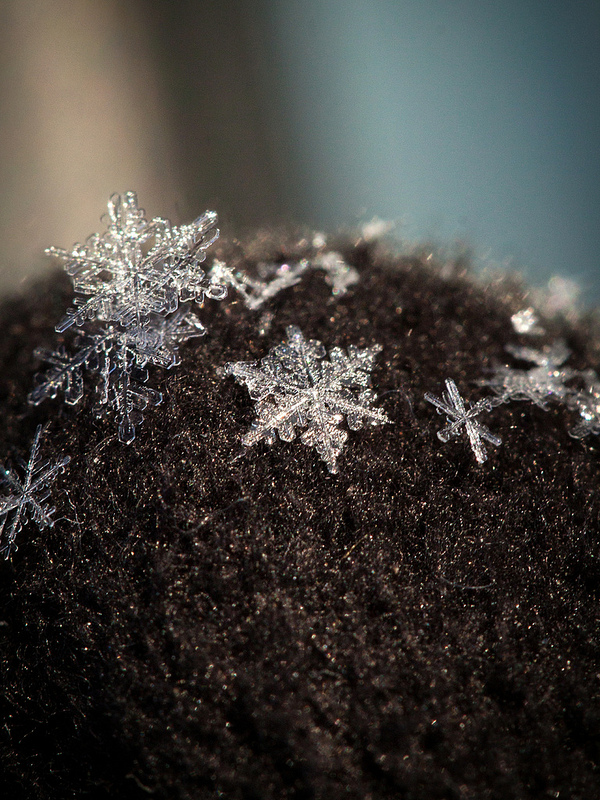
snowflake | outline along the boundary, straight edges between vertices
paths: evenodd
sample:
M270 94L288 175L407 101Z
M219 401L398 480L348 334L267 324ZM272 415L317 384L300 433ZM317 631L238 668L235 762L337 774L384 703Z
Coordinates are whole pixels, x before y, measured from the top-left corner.
M204 330L195 315L182 307L173 315L145 328L124 329L111 325L101 328L95 333L83 333L75 339L76 351L72 356L62 347L55 351L37 350L36 356L52 365L46 373L37 377L37 382L28 399L31 404L37 405L47 398L55 398L59 392L64 393L66 404L77 405L84 395L84 374L89 371L97 376L96 384L100 410L112 409L117 419L119 441L129 444L135 439L135 426L143 421L143 413L148 407L160 405L162 398L161 393L144 385L148 379L148 363L168 368L177 364L177 346L179 342L203 334Z
M586 370L580 374L586 384L586 391L573 391L568 400L568 405L579 413L581 420L569 433L573 438L583 438L591 434L600 434L600 381L594 370Z
M345 416L349 430L357 430L366 425L380 425L390 421L384 412L371 406L377 397L370 387L370 376L376 356L382 349L379 344L362 349L350 345L346 353L338 347L329 350L329 361L324 360L327 354L323 345L315 340L306 340L298 327L291 325L286 330L287 342L276 347L259 362L240 362L227 364L224 371L246 386L256 405L256 419L251 429L242 439L243 445L250 446L263 439L273 445L277 432L281 440L288 442L296 437L296 428L306 428L299 438L303 443L316 449L332 474L338 472L337 460L349 434L339 427Z
M309 263L306 259L295 264L267 265L259 265L260 278L252 278L241 270L233 270L220 260L215 260L209 273L210 278L220 284L224 284L232 286L242 298L245 305L252 310L258 310L270 299L283 290L296 284L300 281L302 274L308 269Z
M319 269L325 271L327 283L332 287L332 296L339 297L346 293L349 287L357 282L359 278L358 272L344 261L341 255L333 250L316 255L313 259L302 259L297 262L278 264L261 263L257 266L258 278L251 277L241 270L234 270L219 260L214 261L209 272L210 279L218 284L230 285L239 293L246 306L252 310L258 310L268 301L284 290L297 284L309 269Z
M548 400L566 401L572 391L564 383L576 376L576 372L570 368L561 366L570 355L570 351L561 339L551 345L539 350L527 347L509 345L505 348L517 359L534 363L536 366L524 371L504 366L497 367L493 377L480 382L489 387L499 396L493 401L495 406L513 400L528 400L546 411Z
M490 398L485 398L466 408L465 403L452 379L445 379L447 392L440 399L430 393L425 393L425 399L437 407L438 413L447 415L447 425L436 434L442 442L447 442L452 438L459 436L463 427L469 439L476 460L481 464L487 460L487 454L482 442L482 438L495 446L501 445L501 439L493 434L476 419L482 412L489 412L493 407Z
M205 298L222 299L226 294L226 287L208 279L199 265L205 260L205 250L217 239L216 214L208 212L189 225L173 226L166 220L158 218L147 221L134 192L111 197L105 233L92 235L84 245L75 245L71 252L51 248L46 252L61 258L78 294L73 307L55 329L60 333L75 325L78 332L72 354L62 345L55 350L38 350L35 355L50 364L49 372L38 377L28 400L35 405L64 391L67 404L76 405L84 395L84 373L89 372L96 374L100 410L112 409L117 417L120 441L130 443L135 437L135 427L142 421L144 410L161 402L162 394L144 385L148 379L148 364L169 369L178 363L178 348L181 343L204 334L206 330L187 302L193 300L202 305Z
M521 310L511 316L511 321L514 331L519 334L543 335L545 331L539 324L539 320L534 309L531 307L521 309Z
M326 274L325 280L332 288L332 295L337 298L347 293L349 287L355 284L359 281L359 274L357 270L346 263L340 253L333 251L329 251L318 255L311 261L311 266L316 269L322 269Z
M192 300L202 303L205 297L220 300L226 295L226 288L208 280L200 266L206 258L206 250L218 237L217 214L208 211L190 224L176 227L163 218L146 219L133 191L120 195L113 195L108 203L107 231L90 236L84 245L77 244L69 251L52 247L45 252L62 260L66 271L72 279L75 292L81 296L75 299L75 306L56 327L57 332L63 332L73 325L81 326L88 320L119 323L124 326L141 323L151 314L165 315L174 312L180 303Z
M0 551L7 560L15 547L15 539L28 518L35 522L40 530L55 525L52 516L55 510L46 502L50 496L50 486L71 460L67 455L54 464L47 460L39 461L39 454L42 426L38 426L31 449L28 464L22 463L25 478L21 480L15 471L0 464L0 482L8 487L8 495L0 498Z

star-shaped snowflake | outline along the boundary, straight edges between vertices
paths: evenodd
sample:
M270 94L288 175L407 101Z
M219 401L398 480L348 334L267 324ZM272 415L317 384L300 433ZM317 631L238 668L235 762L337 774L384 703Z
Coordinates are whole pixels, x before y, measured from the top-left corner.
M200 266L206 258L206 250L219 236L216 212L208 211L191 223L176 227L164 218L146 219L144 210L139 208L136 192L112 195L108 205L108 214L103 218L107 225L106 231L90 236L83 245L77 244L69 251L52 247L45 252L60 259L78 294L74 306L55 328L60 334L73 325L81 326L88 320L119 323L124 326L139 325L152 314L166 315L176 311L180 302L194 300L201 305L205 297L220 300L226 295L226 287L208 280Z
M533 348L508 345L505 349L517 359L530 362L536 365L528 370L516 369L505 366L497 367L494 374L490 379L482 381L482 385L489 386L497 395L494 406L514 400L528 400L546 411L548 400L565 401L572 392L564 383L578 374L570 368L562 366L571 353L561 339L551 345L539 350Z
M345 416L349 430L357 430L367 425L380 425L390 421L384 412L371 406L377 397L370 387L370 376L376 356L382 348L379 344L362 349L349 345L347 352L337 347L330 350L328 362L325 358L327 354L324 346L316 340L306 340L298 327L292 325L287 328L287 342L276 347L259 362L240 362L227 364L224 371L246 386L256 405L256 419L251 429L242 439L243 445L250 446L263 439L271 445L276 439L276 433L284 441L292 441L296 435L296 428L305 428L300 438L303 443L316 449L332 473L338 472L337 460L349 434L339 427Z
M441 399L430 393L425 393L425 399L436 407L439 414L445 414L447 418L447 425L436 434L442 442L447 442L451 439L460 435L463 428L469 440L477 461L481 464L487 460L487 454L482 441L484 439L495 446L499 446L502 440L496 436L485 426L478 421L477 417L483 412L489 412L493 406L489 398L485 398L467 408L464 401L452 379L446 379L445 383L447 391Z
M146 386L149 365L170 369L178 363L179 346L190 339L204 334L207 330L190 307L192 299L201 306L205 298L224 299L227 290L225 286L207 278L200 266L205 260L205 251L218 237L217 214L208 211L190 224L175 226L163 218L146 219L134 192L112 195L105 217L106 231L88 238L84 245L77 244L69 251L50 247L46 252L59 258L72 279L76 294L73 306L56 328L60 334L75 326L77 334L73 342L62 342L56 349L38 349L36 355L51 365L45 374L36 377L36 384L29 396L29 402L36 405L63 392L67 403L75 406L84 397L84 376L90 372L94 375L100 407L113 410L118 421L120 442L132 443L145 410L162 402L161 393Z
M9 495L0 498L0 552L8 559L15 546L16 537L28 518L35 522L39 529L55 525L52 516L55 509L47 503L51 493L50 486L71 459L67 456L55 463L45 460L40 462L39 455L42 426L38 426L31 449L28 465L23 464L24 476L22 481L17 472L0 464L0 484L4 484L8 489Z

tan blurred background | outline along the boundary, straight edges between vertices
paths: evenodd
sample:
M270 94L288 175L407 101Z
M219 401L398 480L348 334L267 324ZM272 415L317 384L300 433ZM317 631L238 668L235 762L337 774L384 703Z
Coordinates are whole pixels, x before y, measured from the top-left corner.
M98 223L111 193L134 189L149 216L164 215L176 222L189 221L210 206L219 211L226 225L237 229L287 216L277 167L286 161L277 152L277 137L266 135L268 120L256 78L262 67L254 56L260 50L252 35L260 35L259 18L245 2L140 2L107 0L5 0L0 5L0 243L0 288L5 292L18 287L27 276L49 267L42 251L50 244L67 247L103 227Z
M589 301L600 302L600 3L596 0L495 0L187 0L0 0L0 292L18 288L27 275L50 266L42 251L50 244L67 248L103 227L99 221L111 193L135 189L146 212L184 223L209 208L216 210L227 235L236 235L253 226L284 221L330 230L379 218L396 222L396 233L410 241L425 239L445 245L462 240L484 264L521 269L537 284L560 272L579 280Z

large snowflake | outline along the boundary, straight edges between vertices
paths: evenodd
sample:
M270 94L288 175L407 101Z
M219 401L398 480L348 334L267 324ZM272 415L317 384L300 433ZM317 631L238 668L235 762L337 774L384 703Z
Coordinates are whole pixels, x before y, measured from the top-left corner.
M51 247L47 252L61 259L77 294L73 307L55 328L60 334L75 326L77 333L73 345L35 351L36 355L51 365L46 373L38 377L28 400L35 405L63 391L67 403L75 405L83 398L85 373L93 373L101 411L111 409L117 417L120 441L130 443L135 437L135 426L142 421L144 409L162 402L162 394L146 386L149 365L171 368L178 363L178 348L181 343L205 333L205 328L190 307L192 299L201 305L206 297L219 300L226 296L226 287L208 279L200 266L205 259L205 251L219 235L215 212L207 212L189 225L173 226L165 219L157 218L147 221L134 192L111 197L104 233L91 235L84 245L75 245L70 252Z
M54 463L47 460L40 460L39 455L42 427L38 426L31 449L28 464L21 463L24 475L22 480L14 469L0 465L0 483L8 490L8 494L0 499L0 552L8 559L12 551L16 549L15 540L23 525L30 519L41 529L45 527L52 527L54 523L52 516L55 509L47 502L51 493L50 487L71 459L67 456Z
M82 325L89 319L118 323L124 326L141 323L151 314L169 314L176 310L180 302L194 300L201 303L205 298L222 299L226 293L225 287L207 279L201 265L206 257L206 250L219 236L216 213L209 210L190 224L177 226L162 218L147 220L134 192L112 195L108 205L108 214L103 218L107 225L106 232L89 236L85 244L77 244L69 251L53 247L47 249L46 253L60 259L72 280L77 297L74 306L55 328L59 333L74 325Z
M325 347L317 340L306 340L298 327L292 325L287 328L287 342L276 347L259 362L240 362L227 364L224 370L239 382L245 384L256 405L256 419L251 429L242 439L243 444L250 446L263 439L271 445L276 439L276 433L284 441L292 441L296 436L296 428L305 429L300 437L301 442L316 449L332 473L338 472L337 461L349 434L339 426L346 417L349 430L357 430L367 425L380 425L390 421L383 411L372 406L377 397L370 387L370 376L376 356L382 349L379 344L362 349L350 345L346 352L338 347L330 349L328 361Z

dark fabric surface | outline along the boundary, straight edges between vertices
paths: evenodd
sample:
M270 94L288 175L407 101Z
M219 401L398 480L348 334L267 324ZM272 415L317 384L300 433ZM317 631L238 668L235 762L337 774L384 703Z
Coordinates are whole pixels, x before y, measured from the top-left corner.
M546 412L522 401L495 409L484 420L504 441L480 467L463 439L444 444L435 436L444 421L422 397L427 390L439 396L449 376L470 399L488 394L476 384L496 362L506 362L505 344L532 340L515 335L509 317L529 302L515 280L478 284L460 265L393 256L370 244L337 242L347 260L361 271L361 282L334 301L321 273L313 273L272 300L273 326L260 336L260 313L249 311L233 296L200 312L210 334L182 346L182 364L169 372L153 371L148 384L164 392L164 404L147 414L132 446L119 444L112 420L95 416L91 394L75 409L51 400L32 410L25 401L37 367L33 348L55 344L54 325L70 303L70 286L59 276L4 305L0 314L0 452L5 463L11 454L26 456L37 424L52 421L43 443L43 456L71 455L71 463L55 485L56 525L52 530L24 529L12 562L0 564L1 788L5 798L373 798L600 798L599 517L599 442L595 437L577 441L568 435L573 413L557 405ZM351 432L333 477L315 451L296 441L243 448L239 441L255 416L247 390L219 372L225 362L259 358L282 341L289 323L328 346L382 344L371 380L392 425ZM574 352L569 364L578 369L600 366L600 337L595 316L572 323L543 320L546 344L562 334ZM210 252L251 270L257 261L303 255L305 245L287 235L258 237L245 245L224 242Z

